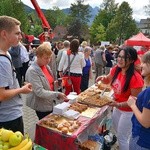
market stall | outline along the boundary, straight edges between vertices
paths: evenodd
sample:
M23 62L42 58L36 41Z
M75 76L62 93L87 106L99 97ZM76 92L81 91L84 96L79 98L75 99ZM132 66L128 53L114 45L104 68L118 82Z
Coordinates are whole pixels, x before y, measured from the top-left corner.
M41 120L36 124L36 128L35 143L40 145L48 149L49 150L78 150L80 145L85 141L87 141L89 135L93 135L97 133L98 133L99 127L103 125L107 115L109 106L107 104L111 101L102 102L100 99L96 98L102 91L97 88L99 87L95 87L98 89L96 89L92 87L85 92L80 94L77 99L79 103L74 103L69 105L68 108L72 109L76 109L83 108L77 111L80 112L79 116L75 119L62 115L67 113L59 114L53 114L53 113L47 116ZM97 103L90 104L90 100L88 101L89 97L86 96L86 92L87 93L93 97L89 99L95 98L92 100L97 100L100 102L96 102L100 105L95 104ZM86 106L87 108L85 110L85 106L84 101L86 98ZM101 98L106 100L106 96L105 98ZM98 147L100 145L97 145L97 149Z
M139 33L136 35L126 40L124 44L130 46L150 46L150 39L145 36L141 31L140 33Z

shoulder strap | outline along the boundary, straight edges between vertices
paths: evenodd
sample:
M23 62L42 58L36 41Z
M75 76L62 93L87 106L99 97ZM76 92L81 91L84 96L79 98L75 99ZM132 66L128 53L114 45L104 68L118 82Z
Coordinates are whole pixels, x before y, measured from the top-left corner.
M8 55L0 54L0 56L6 57L10 62L11 63L12 71L16 72L15 71L15 67L14 69L12 61L10 58L11 57L6 56Z
M68 55L68 66L65 70L63 74L65 75L68 70L69 72L70 75L70 67L76 55L75 54L70 62L70 55Z
M12 65L12 62L10 58L6 55L2 54L0 54L0 56L3 56L7 58L7 60L8 58L11 63Z

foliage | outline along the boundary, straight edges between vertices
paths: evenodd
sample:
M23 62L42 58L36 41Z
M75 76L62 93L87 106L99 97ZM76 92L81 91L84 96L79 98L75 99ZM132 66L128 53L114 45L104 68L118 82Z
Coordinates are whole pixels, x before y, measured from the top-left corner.
M26 16L26 12L25 12L23 3L21 2L19 1L21 0L1 0L0 3L0 15L5 15L17 18L20 22L21 20L22 26L21 24L22 31L27 32L29 26L29 22L26 20L28 20Z
M66 24L67 16L62 10L61 10L57 7L53 7L53 9L46 10L45 15L45 16L47 19L52 29L53 29L58 25L66 26L67 22Z
M106 35L104 26L100 23L101 24L95 24L93 23L90 29L91 41L91 43L99 43L101 41L105 41L106 39Z
M80 34L81 36L81 24L80 20L77 19L73 21L73 23L72 21L68 27L68 34L76 38L80 38L79 39L81 38Z
M43 14L44 12L45 17L47 20L51 28L53 29L58 25L65 25L66 16L63 12L62 10L61 10L57 7L53 7L53 9L49 9L44 11ZM36 12L31 12L33 13L28 14L28 17L30 21L30 25L31 27L28 32L28 34L33 34L34 36L38 36L39 34L43 32L42 25L42 23Z
M80 40L81 36L83 39L84 35L86 37L88 37L88 26L87 24L89 21L90 14L89 5L83 5L83 2L85 1L77 0L76 3L72 4L71 3L69 18L67 19L68 23L67 30L68 28L68 33L69 35L78 37Z
M118 5L118 4L115 3L115 0L103 0L103 4L102 2L101 8L98 15L96 16L102 25L106 28L108 27L108 25L112 19L113 19L116 14L117 9Z
M117 39L117 44L122 44L124 40L125 40L134 34L135 34L139 31L138 30L136 26L135 20L133 20L132 15L132 10L127 2L123 2L120 6L116 14L116 15L111 21L106 31L107 37L106 37L109 41L114 42L116 42Z
M116 14L118 4L115 4L115 0L103 0L103 2L101 6L101 8L99 12L96 16L90 29L91 41L95 43L99 42L103 40L107 40L106 37L106 30L108 26L108 25L112 19L113 19Z
M34 27L32 25L28 33L30 35L35 35L33 36L37 37L43 32L43 28L42 30L41 25L35 24Z
M85 1L79 0L77 0L77 3L71 4L70 10L71 12L70 16L73 18L78 18L79 21L83 24L85 24L89 22L90 14L89 5L85 5L81 4Z
M30 13L28 15L28 19L30 23L30 27L28 28L28 32L26 32L26 34L31 35L35 35L33 36L38 37L39 34L43 32L41 20L40 20L35 12Z

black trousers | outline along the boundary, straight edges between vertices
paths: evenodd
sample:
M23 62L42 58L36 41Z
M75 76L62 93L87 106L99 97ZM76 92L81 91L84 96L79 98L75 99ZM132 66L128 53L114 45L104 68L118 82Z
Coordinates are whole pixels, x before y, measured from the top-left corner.
M36 111L36 113L39 119L40 120L51 113L52 113L52 111L44 112L42 112Z
M89 82L89 74L85 74L87 75L83 75L81 79L81 83L80 87L81 91L82 92L88 88Z
M28 68L29 61L27 62L22 64L23 66L21 68L21 74L23 82L25 82L25 75Z
M0 122L0 128L4 128L10 130L12 130L14 132L19 131L24 134L24 130L23 119L24 118L20 117L16 119L11 121L5 122Z

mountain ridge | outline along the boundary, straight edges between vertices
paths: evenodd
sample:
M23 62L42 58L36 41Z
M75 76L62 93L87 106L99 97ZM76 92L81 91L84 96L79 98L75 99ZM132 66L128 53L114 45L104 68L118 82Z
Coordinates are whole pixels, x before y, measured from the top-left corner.
M89 5L89 9L91 13L90 12L91 17L89 19L89 23L87 24L91 25L95 17L98 13L99 11L99 7L94 7L94 8L90 6ZM24 4L25 11L28 13L30 13L34 11L35 12L36 12L35 9L33 9L30 7ZM61 9L65 14L69 14L70 8L63 8L65 9ZM40 9L44 12L42 13L45 13L46 9Z

